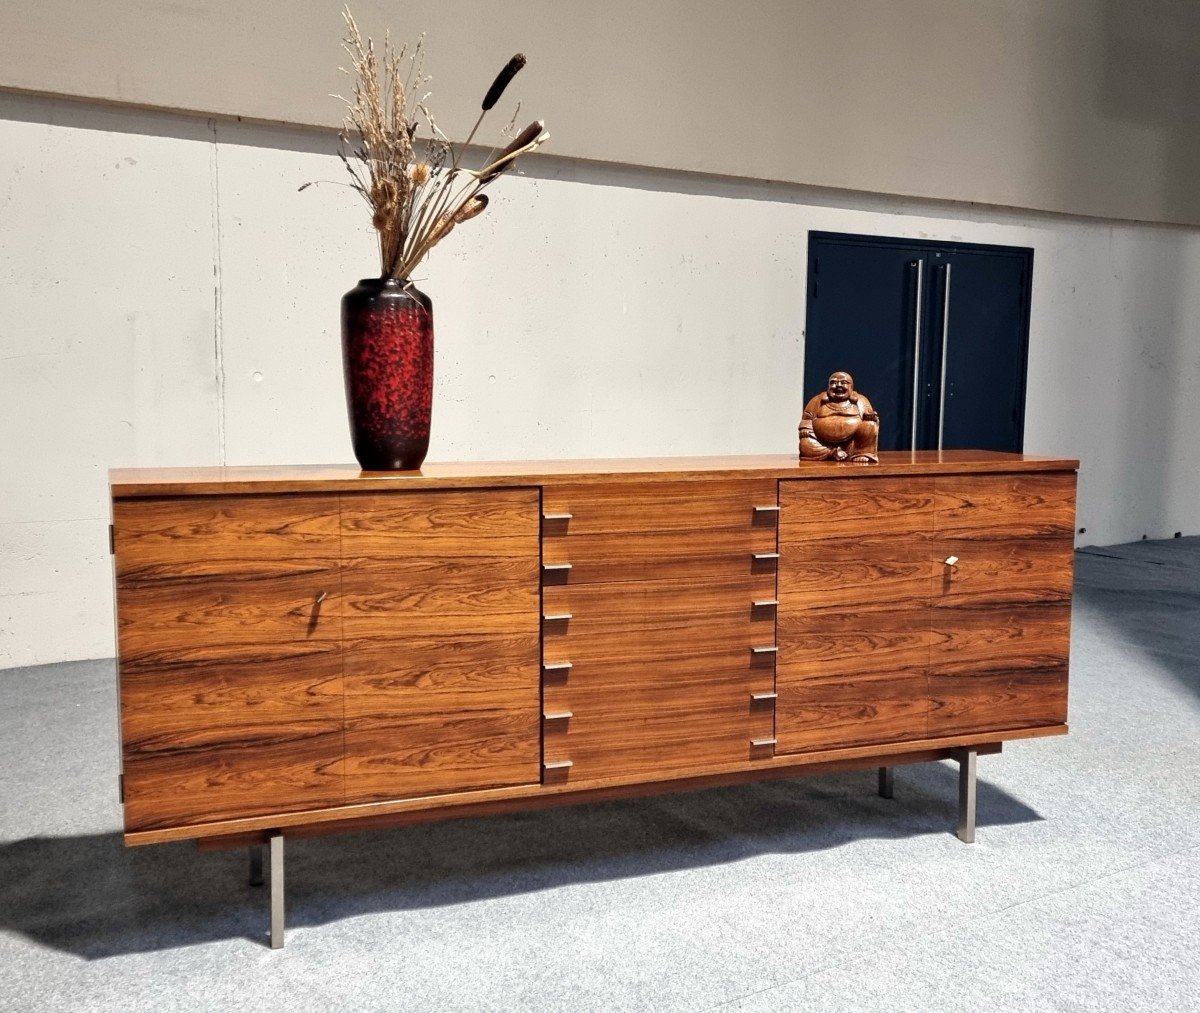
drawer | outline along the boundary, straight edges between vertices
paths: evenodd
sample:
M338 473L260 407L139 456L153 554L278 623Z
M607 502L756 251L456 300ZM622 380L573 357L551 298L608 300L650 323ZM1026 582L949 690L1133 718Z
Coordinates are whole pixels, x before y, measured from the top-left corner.
M606 488L588 487L547 488L544 492L542 535L543 580L547 585L650 581L707 576L732 577L776 572L775 482L750 481L730 483L657 483Z
M673 579L638 582L545 586L542 591L542 610L544 615L573 615L576 627L628 629L644 624L654 625L661 619L690 619L697 627L715 620L747 623L754 630L773 629L775 620L775 574L744 574L735 576L710 577L697 581Z
M755 528L774 531L778 512L772 509L755 511L756 506L774 508L777 504L777 480L749 479L737 481L715 481L665 482L546 486L543 490L543 536L549 539L575 535L609 534Z

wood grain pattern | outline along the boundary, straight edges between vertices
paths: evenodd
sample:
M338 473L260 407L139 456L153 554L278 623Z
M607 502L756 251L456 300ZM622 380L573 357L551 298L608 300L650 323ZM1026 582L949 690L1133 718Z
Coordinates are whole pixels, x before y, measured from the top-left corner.
M539 492L531 489L419 492L345 497L342 504L343 588L345 607L345 767L347 800L356 803L535 782L540 778L540 695Z
M121 667L121 721L125 783L125 819L127 832L343 804L345 800L342 775L342 683L340 645L334 643L260 656L160 663L157 667Z
M943 565L934 582L931 627L934 639L930 685L930 734L949 734L1064 722L1067 714L1067 669L1070 639L1069 613L1072 589L1075 477L1072 473L1018 476L974 476L970 480L935 478L935 541L959 559L953 570Z
M776 726L779 752L800 752L812 749L894 742L927 737L930 704L928 670L911 668L901 672L834 671L810 673L798 678L794 670L781 666L778 676L779 696L776 709Z
M1072 473L1040 475L978 475L966 480L955 478L934 478L935 516L935 532L940 539L965 538L975 541L994 537L1004 540L1040 538L1073 540L1075 525L1076 475Z
M343 804L342 751L341 606L338 591L338 496L323 495L277 497L214 497L210 499L131 500L114 504L120 703L127 829L136 830Z
M199 828L183 827L126 835L126 844L137 845L201 838L225 838L210 845L223 848L228 841L246 842L251 834L281 828L311 835L399 823L450 819L508 811L617 799L675 791L690 791L730 784L949 758L952 748L970 746L982 754L1001 752L1001 742L1067 734L1066 724L1004 730L1003 734L966 734L880 746L875 745L770 757L755 765L743 760L715 766L699 776L680 771L658 778L618 776L581 786L573 783L528 785L319 810L270 818L232 820Z
M769 458L439 466L411 475L361 475L342 469L253 469L114 477L127 837L131 843L298 827L351 826L351 820L403 822L713 783L937 753L950 747L1065 731L1075 462L968 453L888 456L872 470ZM542 756L575 764L561 780L541 782ZM566 578L540 572L539 546L547 560L574 564ZM779 750L752 751L750 739L779 739ZM755 567L751 556L778 548L781 559ZM778 494L781 512L754 514ZM541 511L573 514L567 521L542 521ZM571 670L542 672L557 661L571 661ZM778 642L778 655L750 653ZM778 595L780 607L751 608ZM142 498L156 487L177 495ZM959 556L952 572L940 560Z
M773 706L751 702L751 691L773 691L774 655L753 653L752 647L775 644L775 607L754 607L753 602L775 600L775 559L756 566L752 554L776 551L776 513L754 511L755 506L775 506L777 493L774 481L711 482L712 497L680 482L606 489L570 485L543 492L545 513L571 513L569 521L543 521L543 558L548 562L571 562L570 574L545 574L543 590L543 614L572 617L543 623L543 661L571 661L570 673L548 673L542 686L545 710L573 715L544 725L544 758L549 763L570 759L572 768L555 772L556 780L583 783L625 772L697 771L729 759L750 758L750 739L772 736Z
M252 466L209 468L114 469L109 472L111 494L118 499L138 496L313 492L397 492L436 488L496 488L526 486L552 487L563 482L600 485L711 480L715 478L761 478L822 481L844 477L867 480L891 476L944 475L1077 470L1078 460L982 451L885 451L867 475L859 465L799 461L792 455L740 455L456 463L426 463L419 472L364 473L354 465L310 466Z

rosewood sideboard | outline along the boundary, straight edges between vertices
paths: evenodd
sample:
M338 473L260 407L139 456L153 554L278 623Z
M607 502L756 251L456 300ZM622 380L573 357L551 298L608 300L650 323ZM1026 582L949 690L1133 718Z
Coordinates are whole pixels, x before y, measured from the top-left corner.
M111 471L125 841L132 845L196 838L202 847L249 846L260 878L264 846L271 858L271 943L283 942L283 839L295 837L866 767L879 767L879 792L890 798L894 765L950 758L960 761L959 837L974 840L976 758L1011 740L1066 733L1076 461L981 452L885 453L878 467L804 462L781 456L426 465L419 473L363 473L351 467L258 467Z

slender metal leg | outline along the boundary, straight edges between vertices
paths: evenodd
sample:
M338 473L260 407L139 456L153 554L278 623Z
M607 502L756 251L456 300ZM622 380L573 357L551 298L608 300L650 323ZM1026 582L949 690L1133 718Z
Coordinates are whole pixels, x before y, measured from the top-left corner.
M957 835L963 843L974 843L975 839L977 790L977 751L972 749L955 750L954 757L959 762L959 801Z
M284 944L285 916L284 895L284 842L283 833L272 833L269 840L270 860L270 941L272 948L281 948Z
M878 770L878 792L881 797L887 799L892 799L894 796L894 769L891 767L880 767Z
M249 848L249 860L250 864L249 879L249 885L253 887L258 887L264 885L263 864L263 849L261 845L251 845Z

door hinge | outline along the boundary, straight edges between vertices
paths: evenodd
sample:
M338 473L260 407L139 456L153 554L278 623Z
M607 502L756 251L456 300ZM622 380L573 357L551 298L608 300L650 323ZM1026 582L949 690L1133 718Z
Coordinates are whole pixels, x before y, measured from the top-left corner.
M115 555L115 526L111 522L108 526L108 538L110 555Z
M124 777L123 773L118 775L118 797L119 803L124 804L125 800Z

